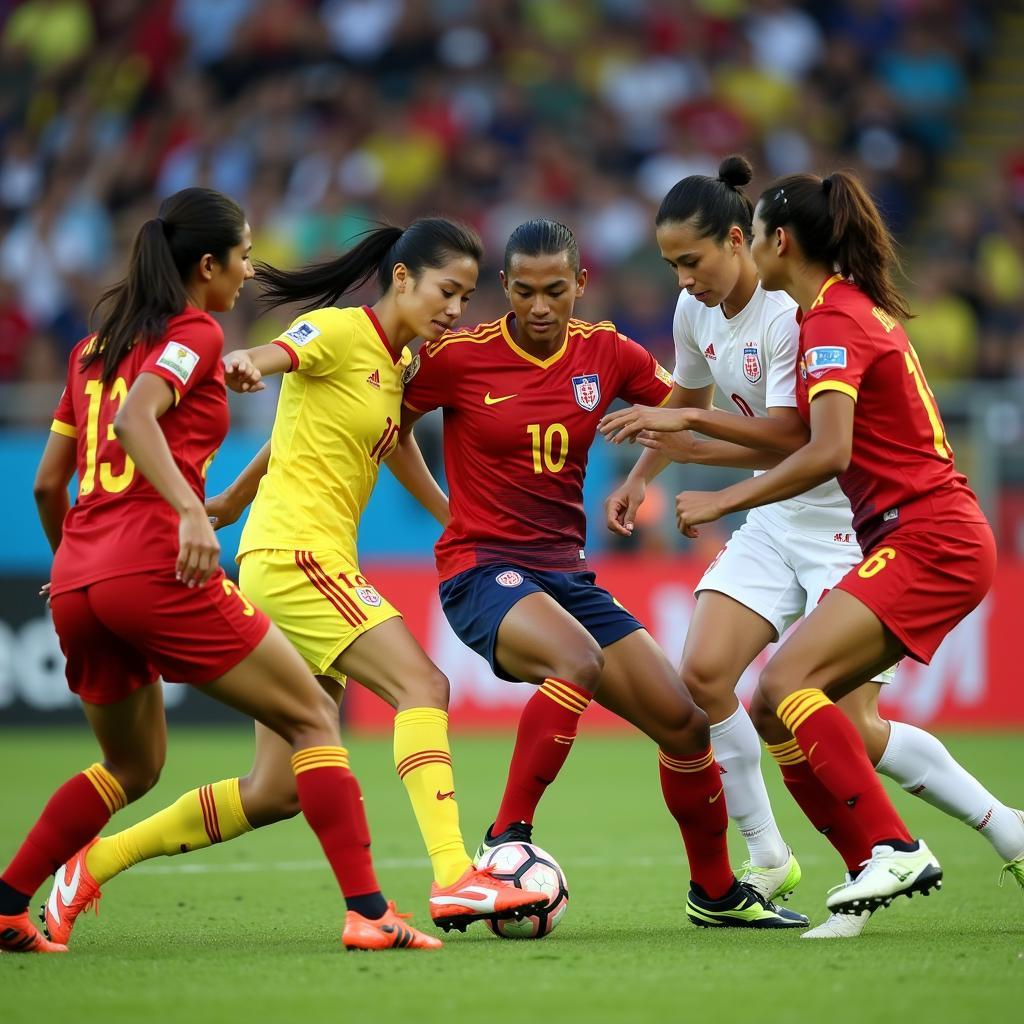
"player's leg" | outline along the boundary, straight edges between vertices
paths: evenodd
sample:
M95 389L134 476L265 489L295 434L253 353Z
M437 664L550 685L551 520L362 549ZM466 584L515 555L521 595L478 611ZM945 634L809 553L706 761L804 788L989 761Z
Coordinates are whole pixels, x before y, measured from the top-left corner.
M333 663L337 669L354 678L397 709L394 727L394 756L397 772L407 791L435 875L430 897L431 917L440 928L464 930L470 923L489 917L510 918L548 901L543 893L522 890L477 871L467 853L461 833L455 783L448 734L448 680L430 660L399 617L390 619L361 634Z
M681 684L677 674L649 633L641 627L603 648L605 663L595 700L641 730L659 745L659 775L666 805L681 831L689 864L692 883L686 911L692 922L702 925L744 925L758 927L804 927L808 920L802 916L779 910L745 886L738 885L730 865L727 844L728 813L721 772L712 752L707 719Z
M167 747L161 690L153 685L157 674L141 655L108 631L94 613L88 591L76 591L53 598L52 613L66 659L66 672L70 688L81 698L105 759L69 779L52 795L44 811L0 879L0 947L20 951L45 951L48 945L27 921L27 905L38 886L94 838L115 812L147 791L157 781ZM64 906L90 900L90 879L80 870L63 879Z
M723 771L722 778L730 815L748 846L749 858L748 880L769 897L791 893L799 880L799 870L777 826L761 771L761 742L747 712L734 694L739 678L761 650L777 638L776 627L764 617L732 597L714 590L701 590L688 629L679 674L697 704L708 714L715 757Z
M872 863L856 880L828 898L832 910L862 910L888 904L894 895L929 890L941 881L941 870L923 842L913 840L878 780L855 727L827 696L841 697L865 678L871 678L901 658L905 646L864 603L842 590L833 590L795 631L761 673L760 689L795 740L819 780L835 798L847 804L861 825L873 849Z
M278 734L291 748L291 765L302 813L317 836L339 884L349 910L343 941L348 948L383 948L390 945L411 948L436 948L441 944L398 921L392 904L384 902L370 856L370 835L359 784L349 768L347 751L341 746L335 701L317 684L301 657L272 624L262 642L237 665L203 687L207 694L255 718Z
M904 789L978 832L991 844L1015 879L1024 887L1024 816L997 799L953 757L941 741L926 731L905 723L886 720L879 715L878 704L883 684L872 682L859 687L838 702L839 706L855 725L878 772L894 780Z
M493 648L493 664L508 678L539 684L521 714L506 785L494 824L484 839L485 846L518 823L532 824L536 808L544 793L557 776L569 754L576 737L580 719L599 684L603 663L602 651L592 636L547 593L536 591L521 598L502 616Z

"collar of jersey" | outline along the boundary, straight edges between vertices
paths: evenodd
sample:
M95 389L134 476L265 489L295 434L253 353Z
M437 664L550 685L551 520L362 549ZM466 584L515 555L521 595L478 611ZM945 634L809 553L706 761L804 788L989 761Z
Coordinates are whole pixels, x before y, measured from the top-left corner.
M843 274L836 273L829 277L822 285L810 308L814 309L823 304L825 294L833 285L844 280Z
M364 305L361 308L368 318L389 355L392 361L393 365L397 365L402 358L402 351L396 354L392 347L386 334L371 307Z
M521 358L545 370L563 357L566 351L569 331L567 326L565 336L562 344L556 352L546 359L542 360L520 347L512 337L508 327L509 320L514 315L510 312L503 317L500 322L503 338L512 351Z

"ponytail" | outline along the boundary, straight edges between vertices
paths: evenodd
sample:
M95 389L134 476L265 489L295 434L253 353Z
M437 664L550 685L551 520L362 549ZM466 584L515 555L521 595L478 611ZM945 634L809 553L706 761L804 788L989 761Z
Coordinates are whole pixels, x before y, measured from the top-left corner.
M453 258L467 256L479 264L483 258L483 247L477 235L465 225L442 218L421 218L404 228L386 225L367 231L356 245L339 257L291 271L285 271L264 263L257 264L256 275L262 286L261 305L267 309L285 305L298 304L301 312L337 305L345 294L365 284L374 276L381 295L390 289L395 266L401 262L414 277L426 267L439 268Z
M848 277L884 311L900 321L913 318L907 301L895 285L894 278L902 269L893 239L875 204L859 179L850 172L838 171L823 178L808 174L791 175L774 182L760 196L759 213L769 233L780 227L790 228L808 261L829 267Z
M137 343L150 344L160 339L170 318L183 312L190 301L185 285L197 263L207 253L221 263L226 263L231 249L241 243L246 218L241 208L228 197L211 189L189 188L172 195L161 204L158 217L145 221L135 237L126 277L103 293L93 309L92 318L100 317L95 339L80 363L83 370L98 360L102 361L101 379L107 384L113 378L122 359Z

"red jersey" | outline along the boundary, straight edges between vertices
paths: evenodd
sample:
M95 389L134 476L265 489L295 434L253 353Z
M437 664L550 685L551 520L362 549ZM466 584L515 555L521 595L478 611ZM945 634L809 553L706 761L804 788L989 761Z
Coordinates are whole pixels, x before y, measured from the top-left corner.
M415 412L444 409L444 456L450 494L451 520L434 549L442 581L477 565L508 562L542 570L579 571L586 569L583 485L589 451L601 416L616 398L649 405L663 405L672 390L671 377L643 347L617 332L613 324L571 320L562 347L544 361L523 350L510 334L511 313L500 320L446 335L423 347L414 376L406 385L404 403Z
M71 353L66 386L55 412L52 431L77 439L78 495L63 524L62 540L55 555L52 572L52 594L59 594L106 578L173 566L178 555L178 515L135 466L114 436L112 421L135 380L142 373L152 373L168 382L175 392L175 404L158 420L176 463L195 494L203 500L206 470L227 432L229 416L221 357L224 338L220 326L206 312L191 309L169 320L165 335L154 345L136 345L124 356L114 380L105 385L100 379L102 364L98 359L83 372L79 363L94 341L91 336L78 343Z
M801 319L798 354L797 407L804 421L809 422L809 403L824 390L837 390L852 397L856 404L850 466L836 478L853 506L853 524L863 551L868 552L879 537L910 519L938 514L947 521L985 521L965 476L957 470L935 399L926 381L916 355L903 328L854 284L837 275L826 281L810 309Z

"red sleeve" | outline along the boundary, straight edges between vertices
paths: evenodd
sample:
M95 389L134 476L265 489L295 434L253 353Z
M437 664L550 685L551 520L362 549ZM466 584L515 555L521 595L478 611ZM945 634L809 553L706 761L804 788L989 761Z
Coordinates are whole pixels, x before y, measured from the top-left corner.
M67 374L66 383L56 407L51 425L51 431L72 438L76 438L78 433L74 407L72 399L72 386L77 362L81 358L80 347L76 346L70 356Z
M808 400L812 400L823 391L834 390L849 395L856 403L861 382L872 360L873 346L870 339L851 316L838 309L822 309L806 317L801 329L801 371L806 373Z
M155 374L168 382L174 390L177 403L194 387L216 369L222 356L223 344L223 333L219 325L209 317L192 321L174 328L169 339L154 346L138 372Z
M404 390L403 404L415 413L425 413L449 403L451 391L451 351L454 346L447 344L444 337L436 342L423 346L411 364Z
M672 375L660 365L653 355L636 342L620 334L619 359L623 372L623 377L618 396L630 403L652 406L660 406L666 402L672 390Z

